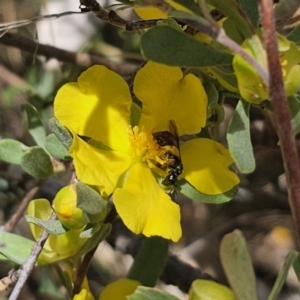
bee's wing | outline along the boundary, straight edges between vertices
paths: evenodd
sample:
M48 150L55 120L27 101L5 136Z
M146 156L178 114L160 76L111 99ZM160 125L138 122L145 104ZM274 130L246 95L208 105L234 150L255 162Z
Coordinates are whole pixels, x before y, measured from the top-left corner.
M170 120L169 123L169 131L174 137L174 144L178 149L180 152L179 143L179 137L177 128L176 124L174 120Z

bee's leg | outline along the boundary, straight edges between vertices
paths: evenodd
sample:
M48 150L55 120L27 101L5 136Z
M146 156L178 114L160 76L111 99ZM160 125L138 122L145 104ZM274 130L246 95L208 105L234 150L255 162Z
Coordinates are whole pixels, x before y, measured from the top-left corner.
M169 193L168 194L171 198L173 202L179 203L177 202L178 192L177 187L178 186L174 185L173 186Z

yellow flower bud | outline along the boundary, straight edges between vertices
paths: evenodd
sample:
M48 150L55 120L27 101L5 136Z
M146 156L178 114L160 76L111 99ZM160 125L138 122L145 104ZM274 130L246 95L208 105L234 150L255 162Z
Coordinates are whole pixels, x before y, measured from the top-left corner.
M76 184L70 184L72 185L66 186L59 191L56 196L53 202L53 208L57 214L58 218L63 225L64 226L69 229L78 229L82 227L87 223L83 216L83 211L77 207L77 201Z

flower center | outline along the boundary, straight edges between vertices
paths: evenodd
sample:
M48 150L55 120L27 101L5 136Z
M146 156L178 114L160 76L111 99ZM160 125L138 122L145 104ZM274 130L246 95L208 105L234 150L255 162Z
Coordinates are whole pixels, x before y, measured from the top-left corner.
M160 158L158 157L162 155L160 148L150 132L145 132L142 128L141 132L138 126L134 126L132 129L130 126L129 133L129 139L131 144L131 148L130 153L134 161L142 161L142 162L150 160L156 160Z
M132 156L133 163L140 162L145 162L154 172L163 177L170 176L164 179L163 184L166 185L171 185L175 183L178 177L182 172L182 165L180 157L180 153L178 147L174 141L174 137L169 131L159 132L153 134L140 129L136 126L129 129L129 138L131 145L130 155Z

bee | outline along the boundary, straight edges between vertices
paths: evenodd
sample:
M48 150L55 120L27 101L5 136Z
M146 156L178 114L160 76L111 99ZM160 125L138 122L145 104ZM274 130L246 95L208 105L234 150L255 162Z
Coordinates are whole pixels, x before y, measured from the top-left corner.
M173 185L173 190L169 193L173 193L176 189L176 184L178 177L183 171L183 166L181 160L179 144L179 138L176 125L174 121L170 119L169 124L169 131L161 131L153 133L153 137L156 141L160 149L164 150L162 155L160 157L164 163L158 163L156 166L168 173L166 177L163 179L162 184L166 186Z

